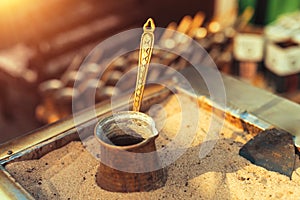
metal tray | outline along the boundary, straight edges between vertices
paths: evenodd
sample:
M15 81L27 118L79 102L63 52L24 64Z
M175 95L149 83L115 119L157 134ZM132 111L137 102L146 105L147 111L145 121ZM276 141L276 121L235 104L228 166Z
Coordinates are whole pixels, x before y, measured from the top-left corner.
M1 199L34 199L13 177L5 168L6 164L16 161L25 160L36 159L54 150L63 146L71 141L79 140L76 127L73 120L72 116L65 119L41 128L26 135L8 142L0 146L0 191ZM238 98L236 95L237 90L248 91L257 93L258 92L262 95L269 97L279 98L267 92L258 89L227 76L223 76L224 83L226 90L228 107L219 107L207 97L207 92L201 85L197 84L196 89L197 98L202 96L205 98L199 98L203 107L217 115L224 116L226 120L238 127L242 128L249 133L255 135L259 132L275 125L270 123L268 119L262 119L247 111L252 107L254 102L257 109L256 101ZM161 86L146 87L142 110L147 110L150 106L163 100L171 93L170 90ZM96 122L93 110L88 109L79 113L77 118L81 126L87 131L93 131ZM111 111L111 106L110 102L104 102L95 106L96 118L107 116ZM124 99L129 98L127 97L120 97L118 101L115 105L115 108L121 109L126 106ZM190 93L181 87L176 87L175 89L189 94ZM186 72L188 74L192 73L188 68ZM263 105L258 107L260 109ZM235 105L234 107L229 105Z

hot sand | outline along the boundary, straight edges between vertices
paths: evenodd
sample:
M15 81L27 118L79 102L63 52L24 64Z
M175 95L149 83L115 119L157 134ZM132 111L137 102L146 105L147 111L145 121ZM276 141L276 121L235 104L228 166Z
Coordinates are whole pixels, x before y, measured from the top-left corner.
M222 120L211 116L211 113L203 109L197 104L192 103L193 99L183 94L179 94L181 101L181 107L185 114L181 115L181 110L175 94L161 104L164 109L159 106L150 108L149 114L155 119L158 129L162 129L156 143L158 149L166 147L179 131L179 127L183 127L178 135L181 135L179 143L185 144L184 140L193 139L186 151L179 159L167 167L168 173L168 179L165 186L155 191L131 193L116 193L103 190L96 185L95 176L99 162L86 150L80 142L72 142L65 146L49 153L37 160L21 161L8 164L6 168L16 179L22 185L37 199L101 199L105 200L112 199L195 199L284 199L300 199L300 163L298 157L295 166L295 170L291 180L285 176L252 164L238 154L239 150L252 136L226 121L219 132L219 138L214 138L216 143L204 158L199 157L200 148L211 124L211 120L220 125ZM199 111L200 116L195 115L195 111Z

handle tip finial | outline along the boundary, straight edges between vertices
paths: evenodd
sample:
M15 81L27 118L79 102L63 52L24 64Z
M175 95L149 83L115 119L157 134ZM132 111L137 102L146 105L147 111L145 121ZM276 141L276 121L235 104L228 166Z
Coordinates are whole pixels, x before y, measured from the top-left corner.
M155 27L154 20L151 18L149 18L146 22L143 27L144 30L147 30L154 31Z

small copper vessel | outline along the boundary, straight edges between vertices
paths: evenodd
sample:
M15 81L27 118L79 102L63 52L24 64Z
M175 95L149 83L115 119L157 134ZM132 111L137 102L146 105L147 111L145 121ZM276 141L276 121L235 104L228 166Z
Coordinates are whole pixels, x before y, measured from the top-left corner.
M124 112L119 112L100 121L95 128L95 135L99 142L101 151L100 156L100 163L96 177L97 184L102 188L109 191L118 192L129 192L150 191L164 186L167 178L166 170L161 167L156 151L155 140L158 136L158 131L156 130L154 120L149 116L140 112L130 111L126 111Z

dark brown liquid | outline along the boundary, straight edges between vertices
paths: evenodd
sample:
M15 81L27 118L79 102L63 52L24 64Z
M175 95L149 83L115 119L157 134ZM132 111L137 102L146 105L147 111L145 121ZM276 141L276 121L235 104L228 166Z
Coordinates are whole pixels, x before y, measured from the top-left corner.
M137 137L132 135L123 134L125 135L118 135L111 138L110 139L110 140L114 145L119 146L128 146L140 143L141 142L145 139L141 137Z

